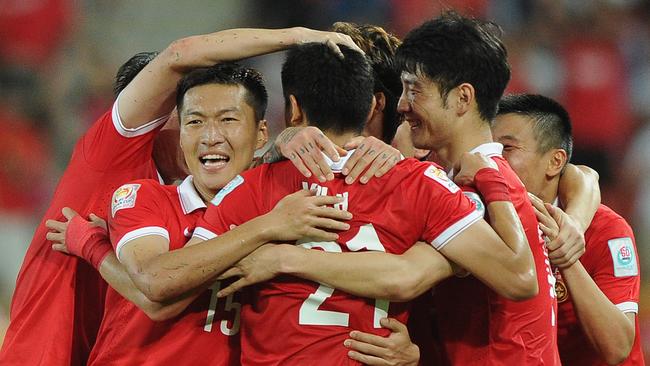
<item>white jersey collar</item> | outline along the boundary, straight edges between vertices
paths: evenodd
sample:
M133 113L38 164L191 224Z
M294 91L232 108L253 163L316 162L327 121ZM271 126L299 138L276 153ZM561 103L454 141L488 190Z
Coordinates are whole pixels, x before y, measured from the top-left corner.
M181 204L184 214L188 214L198 209L206 208L206 204L198 193L193 183L193 176L189 175L191 176L186 177L183 181L177 188Z
M470 153L480 153L489 158L496 156L502 157L503 145L497 142L491 142L489 143L485 143L478 146L471 150ZM451 180L455 176L455 172L453 168L446 174Z
M478 146L470 151L470 153L474 153L478 152L488 157L498 156L502 156L503 149L503 145L497 142L491 142L489 143L485 143Z
M326 162L334 174L335 173L339 173L342 171L343 167L354 152L356 150L349 150L345 156L340 157L340 159L337 163L333 161L323 153L321 151Z

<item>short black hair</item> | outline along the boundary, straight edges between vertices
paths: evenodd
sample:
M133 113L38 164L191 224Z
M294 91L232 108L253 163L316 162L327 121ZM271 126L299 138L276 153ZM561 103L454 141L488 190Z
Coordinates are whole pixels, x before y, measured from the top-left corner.
M444 101L452 89L463 83L470 83L474 88L480 117L489 122L494 118L498 103L510 78L510 69L507 59L507 51L500 39L501 29L496 24L462 16L452 11L448 11L410 31L404 39L396 54L396 62L400 70L416 74L421 73L437 84Z
M571 159L573 147L572 126L569 114L562 105L550 98L541 95L531 94L514 94L505 96L499 103L498 111L498 115L503 115L512 113L528 117L533 121L533 134L538 144L538 153L545 153L552 149L562 149L566 151L567 155L567 163Z
M395 53L401 41L398 37L379 26L368 24L358 24L346 22L335 22L331 30L348 35L365 53L373 69L374 83L374 93L383 92L386 101L384 109L382 140L390 145L394 137L401 120L397 107L402 90L399 71L395 65L394 60Z
M244 67L236 63L229 62L217 64L209 67L196 68L184 76L179 82L177 89L176 101L178 112L182 110L184 96L188 90L194 87L208 84L239 85L243 87L246 91L246 96L245 100L254 110L256 121L261 121L264 117L268 101L268 96L263 77L261 73L254 69Z
M116 97L135 77L145 66L160 53L157 51L149 51L145 52L140 52L134 55L119 68L115 78L114 87L114 93Z
M294 95L305 114L310 124L319 128L324 131L331 131L337 133L351 132L360 133L363 129L371 108L373 95L373 82L372 69L368 61L362 54L342 45L338 45L345 58L339 58L327 45L320 43L310 43L290 49L282 68L282 83L285 102L289 106L289 95Z

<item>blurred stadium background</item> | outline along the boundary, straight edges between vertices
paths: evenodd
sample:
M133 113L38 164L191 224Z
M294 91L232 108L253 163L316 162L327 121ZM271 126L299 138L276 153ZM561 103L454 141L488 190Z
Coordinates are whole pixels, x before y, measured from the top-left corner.
M381 25L401 37L410 29L446 8L496 21L503 28L513 74L508 92L536 92L559 99L569 110L573 119L576 147L574 162L587 164L600 172L604 202L622 214L634 226L644 275L650 272L650 178L650 2L646 0L362 0L218 0L1 0L0 6L0 185L0 343L8 320L8 310L16 276L35 227L40 219L77 138L112 102L112 81L117 68L135 52L162 49L173 40L186 36L235 27L275 27L304 26L325 29L338 20ZM265 73L271 98L268 116L274 135L282 128L282 107L279 74L282 55L273 55L249 61ZM640 315L645 354L650 355L650 281L644 276Z

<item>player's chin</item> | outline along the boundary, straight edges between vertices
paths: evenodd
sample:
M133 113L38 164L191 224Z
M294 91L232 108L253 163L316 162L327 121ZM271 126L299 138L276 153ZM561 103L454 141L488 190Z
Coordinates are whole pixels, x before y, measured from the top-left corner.
M207 173L203 172L200 177L204 186L211 190L217 191L221 189L237 175L233 173L227 169L221 170L223 171L212 173Z

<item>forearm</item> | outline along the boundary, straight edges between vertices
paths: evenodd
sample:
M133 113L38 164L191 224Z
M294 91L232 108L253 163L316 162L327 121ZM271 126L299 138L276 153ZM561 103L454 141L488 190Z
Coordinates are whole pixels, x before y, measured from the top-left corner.
M491 269L488 276L492 278L489 282L495 291L510 299L527 299L539 292L534 261L530 247L519 217L512 203L507 201L493 201L486 206L490 220L490 225L505 244L505 256L494 253L489 254L498 256L499 267Z
M281 29L260 29L248 28L230 29L208 34L188 37L175 41L165 51L170 67L180 72L185 72L192 68L210 66L220 62L233 61L283 50L295 45L316 40L313 36L316 31L301 27Z
M584 233L589 226L597 210L601 200L598 182L599 177L597 172L592 169L585 166L576 166L572 164L568 164L560 179L558 192L560 201L564 207L564 211L571 216L579 225L580 230Z
M634 325L627 316L618 309L600 290L579 261L562 271L562 277L569 290L576 314L585 333L590 343L609 364L617 364L623 361L629 353L633 344L635 336L635 330Z
M223 272L263 244L273 239L269 237L269 231L264 220L264 216L260 216L233 229L215 238L203 242L193 239L184 248L167 252L143 262L139 268L127 268L134 283L151 301L168 301L193 290L211 284Z
M124 126L128 128L138 128L154 119L170 113L175 105L176 90L178 82L186 74L197 67L207 67L223 62L237 60L281 50L302 42L308 42L311 36L314 40L319 32L298 27L286 29L273 30L261 29L231 29L203 35L190 36L173 42L145 67L123 91L119 100L119 110Z
M342 253L331 253L291 246L284 247L284 253L279 257L282 262L280 272L313 281L325 283L332 287L357 296L386 299L393 301L408 301L416 297L430 288L436 283L453 274L451 266L444 257L424 243L418 243L403 255L399 255L377 252Z
M511 252L510 260L504 261L504 267L511 271L512 274L525 273L528 269L535 268L534 261L528 240L516 210L511 202L505 201L496 201L488 204L487 209L490 220L490 224L492 228L503 241Z
M106 282L123 297L134 304L149 316L153 321L160 321L169 319L179 314L195 299L198 294L194 294L181 298L176 301L164 302L155 302L150 300L136 287L123 266L118 260L115 254L109 254L102 262L99 268L99 273Z

